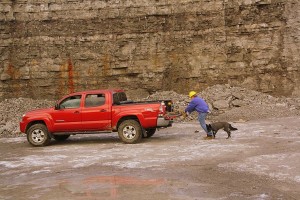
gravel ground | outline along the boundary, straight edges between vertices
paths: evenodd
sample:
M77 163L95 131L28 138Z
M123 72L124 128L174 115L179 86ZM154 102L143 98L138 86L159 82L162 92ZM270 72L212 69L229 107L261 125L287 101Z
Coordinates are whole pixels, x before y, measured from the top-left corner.
M291 116L300 116L300 98L286 98L284 97L278 98L262 93L255 91L237 87L231 87L228 85L214 85L216 86L210 87L198 94L201 97L207 101L211 109L211 112L207 119L212 122L219 121L244 121L271 118L275 118ZM40 108L45 108L53 106L56 102L47 100L35 100L28 98L15 98L11 99L7 99L1 102L0 103L0 137L14 137L22 135L19 130L19 122L23 114L27 111ZM171 99L174 104L175 111L183 111L188 104L190 100L187 95L179 94L172 91L164 91L155 93L143 99L144 100ZM197 113L194 113L187 118L178 118L174 121L192 122L197 120ZM141 99L132 99L136 101Z
M25 137L5 138L0 138L0 199L6 200L13 199L26 199L61 200L65 199L80 200L147 200L151 199L160 200L271 200L295 200L300 199L300 159L299 161L300 151L299 145L300 141L299 117L292 117L263 119L233 124L239 129L233 132L231 139L226 139L227 134L220 130L214 140L202 140L205 134L203 130L195 133L195 129L200 127L198 122L186 122L174 123L173 127L159 130L150 138L144 138L140 143L131 145L123 144L118 137L117 133L103 134L72 135L69 139L63 142L52 141L48 147L33 147L27 142Z

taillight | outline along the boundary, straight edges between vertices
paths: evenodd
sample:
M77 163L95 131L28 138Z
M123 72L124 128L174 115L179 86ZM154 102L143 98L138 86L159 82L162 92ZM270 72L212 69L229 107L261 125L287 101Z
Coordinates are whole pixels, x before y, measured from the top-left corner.
M165 113L166 107L164 102L161 102L159 109L159 115L157 116L163 116Z

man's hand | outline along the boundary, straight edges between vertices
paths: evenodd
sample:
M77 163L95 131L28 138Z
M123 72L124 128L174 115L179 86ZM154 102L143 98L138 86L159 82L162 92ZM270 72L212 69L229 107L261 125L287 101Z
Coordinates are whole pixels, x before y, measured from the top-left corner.
M188 112L181 111L183 112L181 114L184 119L187 117L188 117Z

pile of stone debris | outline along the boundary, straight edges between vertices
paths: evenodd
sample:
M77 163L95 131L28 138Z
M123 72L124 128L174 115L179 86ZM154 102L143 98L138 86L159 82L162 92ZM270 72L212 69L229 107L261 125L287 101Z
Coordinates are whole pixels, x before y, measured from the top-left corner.
M211 112L208 116L208 121L212 122L217 121L242 121L255 120L265 118L293 116L300 116L300 98L278 98L262 93L255 91L237 87L231 87L228 85L216 85L206 89L198 94L201 97L209 104ZM23 114L27 111L40 108L47 108L54 105L54 101L42 100L35 100L27 98L16 98L12 99L7 99L1 102L0 103L0 137L16 136L21 135L19 129L19 123ZM183 111L190 101L189 95L184 95L171 91L165 91L161 92L157 92L142 100L159 100L168 99L173 100L175 111ZM186 118L179 117L174 120L178 122L183 121L185 122L197 120L197 113L194 112Z
M203 98L208 103L211 111L207 119L212 122L217 121L245 121L266 118L293 116L300 116L300 98L288 98L284 97L278 98L256 91L238 87L232 87L228 85L216 85L206 89L197 95ZM184 110L190 101L188 94L184 95L178 94L172 91L167 91L163 92L158 92L146 98L150 100L169 99L173 101L175 110L180 112ZM177 121L191 121L197 119L197 113L193 112L188 118L178 118Z
M35 100L28 98L14 98L10 99L5 99L4 101L0 102L0 137L9 137L21 135L19 129L19 123L21 120L23 114L28 111L31 110L42 108L48 108L54 105L54 101L42 100Z

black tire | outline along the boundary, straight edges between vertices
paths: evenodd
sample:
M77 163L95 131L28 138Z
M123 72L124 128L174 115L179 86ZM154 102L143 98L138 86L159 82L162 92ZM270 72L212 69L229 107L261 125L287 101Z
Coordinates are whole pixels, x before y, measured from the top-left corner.
M70 135L53 135L53 138L57 141L64 141L70 137Z
M118 133L119 137L122 141L123 142L127 144L132 144L137 143L141 140L142 136L142 129L139 123L135 120L126 120L122 122L118 128Z
M143 138L148 138L152 137L155 133L156 132L156 128L150 128L152 129L148 129L144 130L146 131L146 136L143 135Z
M29 143L33 146L45 146L49 144L51 140L51 138L48 131L47 127L43 124L34 124L28 129L26 133L27 135L27 139Z

